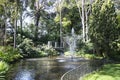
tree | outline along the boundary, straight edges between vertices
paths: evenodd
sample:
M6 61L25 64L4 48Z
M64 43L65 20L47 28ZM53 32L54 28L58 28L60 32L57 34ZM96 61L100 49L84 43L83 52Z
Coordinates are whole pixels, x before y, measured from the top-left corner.
M35 42L39 40L37 39L40 38L41 34L40 35L40 31L42 31L42 27L44 23L42 23L43 21L46 22L45 20L49 19L48 18L48 15L51 14L49 11L47 11L51 6L52 5L53 5L55 1L53 0L29 0L28 3L28 5L31 9L33 13L32 12L32 16L34 19L35 28L34 35L34 40Z
M13 39L12 39L14 44L13 44L15 48L16 44L16 37L17 27L17 23L19 16L19 14L21 10L20 5L21 7L20 2L20 0L1 0L0 3L0 12L1 22L3 23L0 23L5 25L1 26L5 28L4 31L5 32L4 39L4 44L7 45L7 41L6 43L7 39L9 40L9 37L13 37ZM10 32L10 35L8 35L8 28L13 32ZM9 23L9 25L7 24ZM14 32L14 36L13 34ZM9 19L9 22L8 21Z
M90 20L91 20L90 22L89 35L91 39L91 42L93 42L95 47L97 51L97 53L101 53L103 56L103 54L109 57L110 57L111 53L112 55L113 49L111 47L111 43L117 39L118 38L117 31L118 33L117 28L117 22L115 9L114 4L111 0L96 0L92 6L92 14Z
M88 27L89 29L88 24L88 19L91 9L92 0L86 0L88 1L84 0L80 1L82 0L75 0L77 6L79 11L80 19L81 17L82 29L82 36L83 42L89 41L88 40Z
M71 3L71 1L69 4L69 1L66 5L66 2L64 2L63 7L61 11L62 15L62 16L61 18L59 14L56 14L56 15L55 19L54 19L57 24L61 23L60 22L60 17L61 19L62 31L62 35L69 34L71 33L71 29L74 28L75 29L75 33L77 34L81 34L81 26L79 21L81 21L79 14L79 12L77 6L76 7L75 3Z
M62 37L63 39L62 28L62 12L64 1L65 0L60 0L56 2L56 15L59 16L59 20L60 30L59 29L60 35L60 46L62 46L62 41L63 41Z

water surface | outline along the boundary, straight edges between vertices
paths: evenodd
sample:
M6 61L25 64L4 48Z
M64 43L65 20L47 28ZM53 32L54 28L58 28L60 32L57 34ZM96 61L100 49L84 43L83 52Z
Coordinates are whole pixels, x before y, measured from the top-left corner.
M60 80L61 76L66 72L71 69L75 68L80 65L84 63L84 61L82 61L79 57L78 59L62 58L57 57L55 58L44 58L30 59L22 60L19 62L13 65L11 69L8 72L6 76L6 80Z

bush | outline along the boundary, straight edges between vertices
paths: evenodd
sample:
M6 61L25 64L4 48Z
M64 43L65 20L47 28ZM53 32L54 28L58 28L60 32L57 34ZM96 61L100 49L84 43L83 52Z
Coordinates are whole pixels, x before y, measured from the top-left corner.
M94 47L93 43L89 42L87 43L83 43L82 41L80 42L79 43L79 47L77 52L76 53L77 55L88 59L101 59L102 57L97 54L96 55L94 51Z
M67 56L71 56L71 55L70 51L68 51L63 53L65 54L63 55Z
M5 47L1 46L0 49L0 59L4 60L2 61L10 62L14 61L20 58L22 58L22 56L21 56L19 51L18 50L13 48L14 47L9 46Z
M44 53L48 56L55 56L59 54L57 52L52 46L48 47L48 46L44 44L45 45L41 46L41 51L46 52Z
M23 42L19 45L18 46L19 50L20 48L21 55L23 55L23 56L28 58L32 58L36 57L34 58L38 57L49 56L53 56L57 55L57 53L55 49L51 47L47 48L49 47L46 45L44 45L40 46L42 45L35 47L34 48L34 43L32 42L33 41L27 38L25 38Z
M112 52L109 57L114 60L115 60L119 61L120 59L120 38L118 39L113 42L112 42L110 46L111 46Z
M81 43L83 42L79 43L78 52L83 53L93 53L94 48L92 43L88 42L90 43Z
M6 63L2 61L0 61L0 74L5 74L6 72L7 70L8 72L9 67L10 66Z
M77 55L83 57L87 59L94 59L101 58L99 57L94 54L85 53L77 52Z
M32 53L36 53L35 52L33 49L34 44L33 44L32 40L31 40L27 38L25 38L22 43L18 45L18 47L22 56L27 57L31 56Z

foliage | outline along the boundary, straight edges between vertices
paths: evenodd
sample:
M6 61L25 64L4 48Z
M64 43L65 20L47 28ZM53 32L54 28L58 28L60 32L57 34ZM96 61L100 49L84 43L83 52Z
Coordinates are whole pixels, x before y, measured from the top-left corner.
M119 29L120 27L120 13L117 14L118 24Z
M103 68L98 71L94 72L91 74L86 75L83 79L84 80L119 80L120 78L120 64L106 64L108 65L104 65Z
M94 48L93 43L89 42L84 43L82 40L79 40L78 45L77 43L78 48L77 46L77 52L82 53L87 53L94 54Z
M101 57L95 54L85 53L83 53L81 51L74 53L73 57L74 56L77 56L82 57L86 59L102 59L104 57ZM68 51L69 52L64 52L64 55L67 56L72 56L70 52Z
M67 56L71 56L71 53L68 51L63 53L65 54L63 55Z
M46 52L50 55L56 54L56 51L51 47L48 49L47 45L43 45L43 44L47 44L48 41L55 41L60 42L60 13L59 13L61 10L62 28L62 36L63 38L65 34L69 34L71 33L71 29L74 28L76 34L80 34L81 36L82 26L81 19L80 17L82 9L81 8L81 2L78 0L66 0L62 1L59 5L59 0L0 0L0 26L4 28L7 27L5 23L7 19L10 19L10 24L12 25L12 29L14 29L16 30L16 38L14 38L13 37L13 33L11 37L11 35L7 35L7 38L9 38L9 39L3 38L6 39L2 42L6 45L10 44L16 39L16 43L20 45L17 47L21 49L20 50L23 56L28 57L34 57L47 55ZM78 49L79 53L93 53L93 50L99 54L100 53L104 54L104 52L106 56L110 56L112 57L113 55L117 56L119 52L119 48L118 46L119 42L118 35L120 35L120 15L118 12L118 17L115 12L114 3L110 0L95 0L95 1L90 9L92 9L92 13L89 20L90 20L89 37L90 35L91 41L93 43L80 43L79 47ZM25 25L24 26L24 21L27 19L32 18L36 19L34 20L35 22L30 25L29 24ZM88 5L89 1L87 0L86 0L85 12L85 14L87 10L89 12L89 7L92 5ZM116 11L119 9L119 3L120 1L116 0L116 4L115 6L117 10ZM51 12L54 4L58 11L54 12L55 11ZM85 24L87 24L87 18L85 15ZM117 28L117 24L116 15L118 20L119 25ZM86 35L87 33L87 25L85 25L86 27ZM19 21L20 19L20 22L17 26L16 22L17 24ZM39 45L42 45L39 47L35 47ZM4 37L7 33L3 34ZM15 24L16 25L16 29L15 28ZM87 36L88 35L84 36L87 37ZM87 14L90 15L89 13ZM1 37L2 33L0 36ZM3 32L4 33L4 29Z
M78 56L82 57L86 59L101 59L104 58L96 54L90 53L84 53L80 51L79 50L76 54L76 56Z
M32 23L30 26L25 27L22 33L25 37L30 39L34 39L34 33L35 29L34 31L35 27Z
M114 4L111 0L96 0L92 6L92 14L90 18L91 21L90 22L89 35L91 39L91 43L92 41L94 46L96 50L96 51L98 54L102 54L103 56L103 54L108 57L110 57L110 56L113 52L112 53L113 49L112 49L110 44L117 39L118 39L118 33L119 31L117 29L117 21L116 16L117 18L116 14Z
M45 52L47 55L48 56L54 56L58 55L57 51L51 46L48 47L47 45L43 45L42 47L41 45L41 50Z
M102 57L98 57L98 56L94 54L86 53L77 52L77 56L80 56L86 59L100 59Z
M18 45L18 47L20 50L21 55L23 55L25 57L31 56L32 52L34 55L34 51L33 48L34 44L33 44L32 40L31 40L27 38L25 38L22 43Z
M79 25L80 23L80 18L79 13L77 8L78 7L74 5L69 8L69 6L63 7L62 12L62 26L63 30L62 28L63 34L69 34L71 31L72 27L73 27L78 35L80 32L81 27L80 29L81 25ZM59 23L60 19L60 15L58 13L54 19L55 22L58 23Z
M120 59L120 38L118 38L118 39L111 43L111 49L112 47L113 51L111 51L115 53L111 55L111 57L114 61L115 60L119 61Z
M30 57L28 58L33 57L31 58L36 57L49 56L49 55L52 56L57 55L57 54L56 50L51 47L47 48L49 47L47 45L43 45L41 46L35 47L33 42L31 42L33 41L27 38L23 39L25 40L17 47L20 49L21 55L23 55L25 57Z
M9 46L5 47L1 46L0 49L0 57L3 61L8 62L12 62L20 58L22 58L22 56L21 56L19 51L18 50L13 48L14 47Z
M76 55L79 56L89 59L99 59L103 58L103 57L95 53L95 49L93 43L89 42L83 43L80 39L77 45L78 46L77 49Z
M6 72L7 70L8 72L9 66L6 62L0 61L0 74L5 74Z

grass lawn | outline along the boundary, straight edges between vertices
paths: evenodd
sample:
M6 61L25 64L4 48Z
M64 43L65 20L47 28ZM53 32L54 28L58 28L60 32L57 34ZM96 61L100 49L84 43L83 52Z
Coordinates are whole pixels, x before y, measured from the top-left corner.
M108 65L104 65L103 68L98 71L94 72L91 74L85 76L83 80L120 80L120 64L106 64Z

